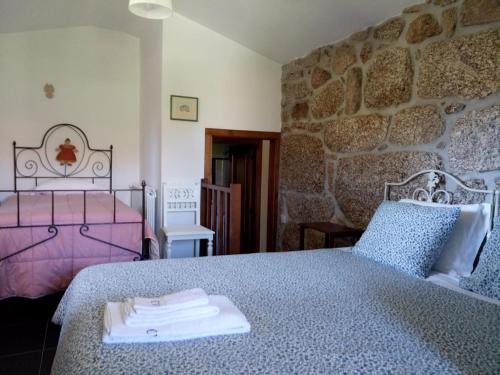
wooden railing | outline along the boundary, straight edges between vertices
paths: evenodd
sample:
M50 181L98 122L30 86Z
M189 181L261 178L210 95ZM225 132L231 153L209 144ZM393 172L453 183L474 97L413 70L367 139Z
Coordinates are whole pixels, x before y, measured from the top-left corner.
M221 255L236 254L240 253L241 237L241 184L232 184L228 187L212 185L202 181L201 188L201 225L211 229L215 232L213 245L214 251L214 255Z

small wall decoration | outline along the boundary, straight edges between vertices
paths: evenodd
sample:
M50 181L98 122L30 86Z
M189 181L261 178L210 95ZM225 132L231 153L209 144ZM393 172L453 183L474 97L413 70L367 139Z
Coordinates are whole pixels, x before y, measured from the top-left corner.
M171 95L170 110L170 119L173 120L191 121L196 122L198 121L198 98L194 97L179 96L175 95Z
M55 89L53 85L48 83L46 83L44 87L44 92L46 97L50 99L52 99L54 96Z
M77 161L76 156L76 154L78 151L75 146L71 144L71 140L67 137L64 142L64 144L59 145L58 149L55 149L58 153L56 157L56 160L60 162L60 165L66 165L70 166Z

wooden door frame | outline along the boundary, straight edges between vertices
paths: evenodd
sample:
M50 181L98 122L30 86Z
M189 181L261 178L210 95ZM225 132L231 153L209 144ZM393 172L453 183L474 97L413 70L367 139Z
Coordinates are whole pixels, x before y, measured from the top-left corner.
M205 147L204 176L205 180L212 184L212 148L214 141L225 141L232 142L241 141L242 144L245 141L259 141L259 151L257 157L257 166L260 173L257 181L261 181L262 165L262 141L266 140L270 141L269 160L268 193L268 205L266 250L270 252L276 251L276 239L278 219L278 197L280 150L281 132L248 131L221 129L207 128L205 131ZM260 219L260 185L257 196L259 216ZM256 229L260 232L260 224Z

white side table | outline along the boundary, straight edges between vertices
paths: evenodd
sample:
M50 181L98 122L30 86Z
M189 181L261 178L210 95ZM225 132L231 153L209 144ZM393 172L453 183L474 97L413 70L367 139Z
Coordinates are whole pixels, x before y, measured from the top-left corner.
M163 231L166 237L167 248L166 249L166 254L167 258L171 258L172 254L172 245L173 241L184 240L193 240L198 241L204 239L208 240L207 252L209 257L213 255L213 236L215 232L209 229L199 225L169 225L162 228ZM199 258L199 246L195 246L195 256Z

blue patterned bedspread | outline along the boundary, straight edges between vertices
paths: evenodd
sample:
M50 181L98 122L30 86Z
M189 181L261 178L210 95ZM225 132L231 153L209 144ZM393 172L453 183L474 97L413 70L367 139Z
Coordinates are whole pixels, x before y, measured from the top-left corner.
M61 335L52 370L54 374L328 374L336 373L461 374L500 374L500 307L406 275L352 254L333 250L245 255L190 259L180 259L99 265L82 270L69 287L53 319L62 325ZM252 326L250 334L216 337L172 343L108 345L101 343L104 305L108 301L121 301L124 297L137 296L151 297L194 287L204 288L209 294L227 295L247 317Z

